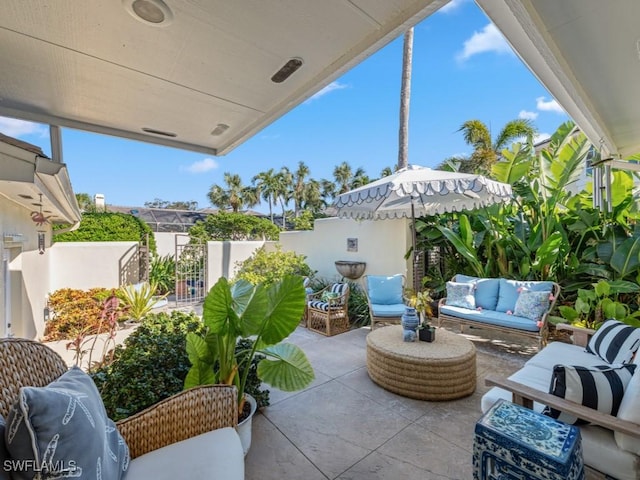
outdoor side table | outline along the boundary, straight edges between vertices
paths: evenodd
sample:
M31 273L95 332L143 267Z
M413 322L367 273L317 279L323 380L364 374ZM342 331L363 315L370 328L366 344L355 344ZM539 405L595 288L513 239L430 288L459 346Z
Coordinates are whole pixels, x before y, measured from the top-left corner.
M476 424L473 456L474 480L580 480L584 479L584 472L580 431L577 427L563 423L502 399L495 403Z

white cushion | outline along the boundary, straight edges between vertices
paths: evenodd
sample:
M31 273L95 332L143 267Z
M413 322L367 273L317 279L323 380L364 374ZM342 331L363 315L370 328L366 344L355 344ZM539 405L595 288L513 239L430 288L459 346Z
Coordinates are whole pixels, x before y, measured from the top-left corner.
M232 427L219 429L169 445L131 460L127 474L127 480L174 480L179 478L240 480L244 480L244 459L242 447L237 433Z
M614 439L614 435L612 431L595 425L585 425L579 427L581 432L584 463L589 466L618 480L637 480L640 476L640 462L637 456L619 448Z
M637 370L628 385L618 411L618 418L640 424L640 369ZM621 448L640 456L640 438L627 435L616 431L614 435L617 445Z
M535 365L544 368L552 369L557 364L571 365L592 366L602 365L603 361L599 356L586 352L584 348L580 346L559 342L552 342L526 362L526 366ZM548 386L543 391L548 391ZM551 371L548 378L551 379Z
M533 366L527 365L510 376L508 379L523 384L540 391L548 392L552 373L550 369L541 368L534 365ZM481 409L484 414L498 399L502 398L512 402L512 393L497 387L493 387L481 398ZM539 413L543 411L545 405L534 402L533 410Z

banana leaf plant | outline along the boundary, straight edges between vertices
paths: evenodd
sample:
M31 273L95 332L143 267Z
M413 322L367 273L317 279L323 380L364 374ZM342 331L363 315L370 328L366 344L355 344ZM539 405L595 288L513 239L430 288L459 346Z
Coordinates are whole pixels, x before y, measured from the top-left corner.
M239 415L243 410L245 399L245 390L250 364L256 353L266 356L258 364L257 375L264 383L284 391L295 391L307 387L314 379L314 372L304 352L296 345L281 342L294 331L302 316L306 299L303 278L299 276L285 276L282 280L267 286L260 284L254 285L245 280L239 280L232 285L224 278L220 278L206 296L203 307L204 334L188 333L186 346L187 354L192 365L185 379L185 388L201 385L223 383L237 386ZM236 352L236 344L243 338L252 338L251 348Z

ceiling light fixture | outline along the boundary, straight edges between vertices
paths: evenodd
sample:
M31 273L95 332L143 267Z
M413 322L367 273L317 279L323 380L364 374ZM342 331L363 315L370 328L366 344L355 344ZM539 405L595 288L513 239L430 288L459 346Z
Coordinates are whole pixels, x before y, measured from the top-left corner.
M177 134L176 134L172 132L167 132L154 129L145 127L141 130L147 133L164 136L169 137L177 137Z
M270 79L275 83L281 83L285 81L303 65L303 60L300 58L292 58L277 72Z
M123 0L123 4L128 13L135 19L152 26L166 26L170 24L173 19L173 13L165 3L161 0Z
M229 128L229 125L221 123L219 123L213 130L211 133L212 136L217 136L221 135L226 132Z

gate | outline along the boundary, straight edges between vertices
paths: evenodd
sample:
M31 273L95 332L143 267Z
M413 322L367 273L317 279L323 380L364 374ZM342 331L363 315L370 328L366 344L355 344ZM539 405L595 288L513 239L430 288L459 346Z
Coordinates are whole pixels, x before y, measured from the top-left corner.
M207 261L207 247L206 243L184 244L179 244L178 239L179 235L176 235L175 246L176 270L175 297L177 305L194 304L204 301L207 289L206 269Z

